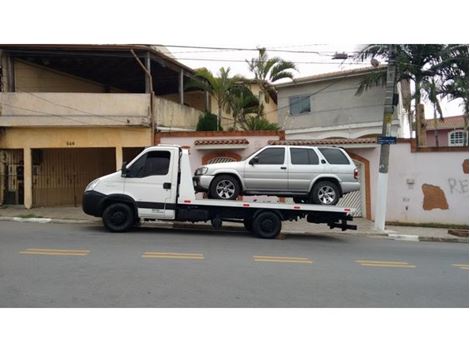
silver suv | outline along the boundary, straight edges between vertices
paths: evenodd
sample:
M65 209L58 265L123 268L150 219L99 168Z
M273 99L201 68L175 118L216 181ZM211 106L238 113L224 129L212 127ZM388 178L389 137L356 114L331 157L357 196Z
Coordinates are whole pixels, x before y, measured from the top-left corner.
M354 163L347 153L342 148L332 147L293 146L269 146L265 147L254 153L243 161L204 165L196 170L193 179L195 190L199 192L208 192L210 198L230 200L236 199L240 195L268 195L288 197L293 197L296 203L310 203L326 205L335 205L341 197L345 194L359 189L358 171Z

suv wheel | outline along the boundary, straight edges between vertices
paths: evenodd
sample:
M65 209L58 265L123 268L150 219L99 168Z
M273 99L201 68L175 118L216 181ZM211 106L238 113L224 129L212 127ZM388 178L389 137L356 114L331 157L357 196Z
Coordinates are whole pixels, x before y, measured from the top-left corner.
M122 203L115 203L108 206L104 211L102 217L104 226L111 232L124 232L128 230L135 224L135 220L133 212L130 206L126 204Z
M314 204L325 205L334 205L338 203L339 199L339 191L338 186L334 183L330 181L320 181L313 187L312 196L312 200Z
M239 196L240 192L240 186L238 180L234 176L226 175L221 175L214 178L210 188L210 197L214 199L230 200L234 200Z

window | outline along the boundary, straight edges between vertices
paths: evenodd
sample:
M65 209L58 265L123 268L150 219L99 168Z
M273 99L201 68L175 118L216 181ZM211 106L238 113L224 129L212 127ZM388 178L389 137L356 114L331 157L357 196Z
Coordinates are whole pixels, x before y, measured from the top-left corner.
M346 165L350 164L349 160L346 156L342 151L343 150L332 148L319 148L320 152L321 152L328 162L329 164Z
M258 164L267 164L273 165L281 164L281 166L284 162L285 149L283 148L269 148L264 150L255 157L258 159Z
M449 133L449 146L464 146L465 141L466 137L466 132L463 130L457 130Z
M293 97L289 97L289 114L292 116L299 115L305 113L307 113L311 111L310 104L310 96L291 96Z
M314 165L319 163L319 161L318 157L316 153L313 149L309 148L292 148L290 149L291 157L291 163L294 165Z
M129 169L127 177L134 177L141 178L149 176L158 175L167 175L169 170L170 156L170 152L166 151L152 151L145 154L138 159Z

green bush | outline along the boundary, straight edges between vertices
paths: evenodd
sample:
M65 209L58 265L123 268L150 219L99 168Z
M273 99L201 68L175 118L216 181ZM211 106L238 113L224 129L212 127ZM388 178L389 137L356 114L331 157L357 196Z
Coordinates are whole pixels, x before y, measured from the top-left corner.
M199 119L196 129L198 131L217 131L217 115L213 114L209 112L206 112L200 116ZM222 131L222 127L220 126L219 130Z

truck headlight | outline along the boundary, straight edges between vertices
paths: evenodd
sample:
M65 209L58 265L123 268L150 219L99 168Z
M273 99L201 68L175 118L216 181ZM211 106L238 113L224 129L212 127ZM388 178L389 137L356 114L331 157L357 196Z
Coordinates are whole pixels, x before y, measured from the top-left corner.
M97 185L99 183L99 179L100 178L96 179L91 182L86 186L85 191L90 191L94 189Z
M195 174L196 175L203 175L207 173L208 169L207 167L203 167L196 169Z

